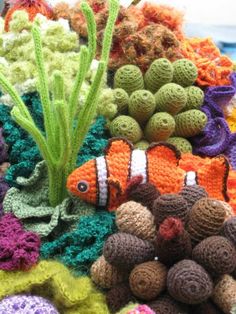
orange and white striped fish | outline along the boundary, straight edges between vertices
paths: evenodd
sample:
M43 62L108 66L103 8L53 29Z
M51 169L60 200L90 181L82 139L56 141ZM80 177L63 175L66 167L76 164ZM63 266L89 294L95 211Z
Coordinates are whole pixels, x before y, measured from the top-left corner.
M105 155L89 161L84 164L72 172L69 176L67 182L67 187L70 193L78 196L83 200L96 205L109 208L109 210L114 210L125 200L127 187L138 177L142 176L142 183L149 182L155 185L161 193L178 193L184 185L191 185L198 184L204 187L210 196L220 200L229 200L227 193L227 182L229 170L229 165L227 160L224 156L220 156L206 160L188 153L182 157L179 151L173 146L167 143L156 143L151 145L146 151L135 149L131 143L124 139L120 138L110 139L108 146L105 151Z

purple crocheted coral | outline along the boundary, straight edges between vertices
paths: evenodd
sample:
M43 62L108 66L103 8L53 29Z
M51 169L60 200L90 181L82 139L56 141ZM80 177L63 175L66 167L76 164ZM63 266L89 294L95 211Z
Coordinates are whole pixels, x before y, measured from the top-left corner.
M7 147L4 140L2 132L4 131L2 130L4 129L0 128L0 164L4 162L8 159L7 148Z
M20 221L13 214L10 213L3 215L0 221L0 269L5 270L27 270L36 263L39 257L40 239L38 235L32 232L24 231L23 227Z
M47 300L43 298L38 296L24 295L15 295L13 296L7 297L0 301L0 314L59 314L59 313L53 305Z

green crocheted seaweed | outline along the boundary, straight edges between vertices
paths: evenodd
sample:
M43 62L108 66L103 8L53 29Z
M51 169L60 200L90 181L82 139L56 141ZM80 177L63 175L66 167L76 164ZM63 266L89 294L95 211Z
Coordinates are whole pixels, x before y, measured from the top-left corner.
M184 88L177 84L173 83L168 83L161 87L155 95L156 105L156 110L159 112L167 112L173 115L177 114L177 113L183 109L186 104L187 100L187 96L185 91Z
M190 142L186 139L181 137L172 137L168 139L167 142L173 145L182 153L192 153L192 146Z
M50 242L45 242L41 247L41 258L44 259L55 258L74 270L79 275L89 273L90 267L95 260L102 254L102 250L104 243L108 236L116 232L117 230L115 223L115 214L103 211L99 211L91 216L85 216L81 218L77 226L73 231L64 234Z
M41 99L43 111L45 132L45 137L35 124L27 108L19 96L14 88L0 72L0 84L5 91L10 95L15 105L11 113L14 120L31 135L37 144L41 154L46 163L49 177L49 197L50 205L54 207L61 203L67 196L66 183L66 179L76 166L77 155L83 143L85 137L96 114L98 97L103 79L106 71L112 39L112 35L119 8L119 4L117 0L110 0L109 11L109 15L104 35L101 57L96 74L91 85L84 104L78 110L78 100L82 84L94 58L96 53L96 24L93 11L85 1L80 5L87 22L88 32L88 47L82 46L80 52L79 68L71 94L70 99L65 99L63 77L60 71L55 72L54 77L54 87L52 91L52 100L50 99L48 85L48 80L45 69L42 50L42 44L39 27L35 23L32 28L32 32L35 50L35 57L38 74L38 89Z
M184 111L194 109L199 109L203 103L204 99L204 93L199 87L193 86L189 86L191 87L186 87L185 89L187 96L187 102L184 108Z
M156 105L154 96L150 91L146 90L137 90L131 94L129 101L129 115L135 119L141 125L142 125L151 117L155 110Z
M150 143L152 142L163 141L167 140L171 135L174 131L175 127L175 121L173 117L169 114L165 112L161 112L153 115L148 122L145 128L145 136Z
M138 66L132 65L124 65L116 71L114 78L114 87L117 88L121 88L125 90L129 95L133 92L137 90L145 88L144 87L144 83L143 76L141 71Z
M127 114L128 112L129 96L125 90L120 88L117 88L113 90L113 100L116 105L117 105L117 109L120 114Z
M148 141L144 140L142 140L138 142L133 146L137 149L144 150L146 150L149 146L150 145Z
M139 141L142 137L142 131L137 121L135 120L131 117L123 115L121 115L114 119L109 126L111 135L114 137L124 137L131 141L133 143L135 143Z
M176 126L174 135L176 136L185 137L191 137L196 135L200 133L205 126L207 122L207 117L205 113L199 110L193 109L192 109L179 114L175 116L175 120Z
M173 82L174 82L184 87L186 87L192 85L196 80L198 75L198 71L196 65L191 61L187 59L182 59L175 61L173 64L174 71L173 76Z
M171 82L173 78L173 68L172 64L168 59L164 58L160 58L152 62L152 63L147 71L144 76L145 87L153 93L157 92L159 88L166 84Z

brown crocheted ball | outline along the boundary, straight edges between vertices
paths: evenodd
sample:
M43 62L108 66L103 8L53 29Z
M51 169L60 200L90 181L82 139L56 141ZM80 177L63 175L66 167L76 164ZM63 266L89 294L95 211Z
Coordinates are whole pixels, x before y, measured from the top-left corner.
M225 314L211 301L209 300L203 303L192 307L190 313L193 314Z
M184 186L181 191L180 193L187 202L189 207L190 210L194 204L199 200L202 198L208 197L208 195L204 188L198 185L194 185L192 186Z
M128 194L128 196L127 196L129 200L132 200L142 204L142 205L147 207L147 208L151 209L154 201L156 198L160 196L160 193L154 185L150 183L142 183L144 184L140 184L129 189Z
M148 306L154 311L159 314L189 314L188 309L187 311L187 306L185 305L180 304L170 296L167 294L164 295L159 297L158 296L157 300L148 303Z
M169 266L174 264L179 261L185 258L190 258L192 250L191 239L188 233L184 228L181 220L176 218L168 217L163 222L160 226L157 234L156 249L158 260L163 263Z
M106 260L111 264L120 268L131 269L134 265L142 263L154 259L155 255L155 249L153 245L150 241L143 240L133 235L119 232L108 237L104 245L103 250L103 254Z
M131 234L136 236L144 240L154 241L156 237L156 229L154 221L154 217L150 211L145 207L140 204L133 201L129 201L121 205L116 211L116 224L119 230L119 231Z
M134 299L134 298L131 291L129 286L128 283L122 283L116 286L115 286L108 291L106 295L106 302L108 306L111 313L115 313L127 304Z
M193 249L192 256L193 260L194 260L205 268L211 275L216 276L225 274L229 274L233 272L236 264L236 251L233 245L227 238L220 236L212 236L207 238L202 241Z
M221 277L220 281L216 284L214 289L212 298L215 303L221 308L224 313L230 314L233 307L236 303L236 280L232 277L228 275L225 275Z
M91 267L90 271L92 280L99 286L103 288L110 288L122 282L127 278L127 274L108 263L105 259L103 255L95 261Z
M139 265L134 268L131 273L129 279L130 288L135 296L143 300L153 300L164 290L166 286L167 272L167 268L161 263L157 261L151 261Z
M218 201L214 199L210 198L203 198L198 201L195 204L192 208L189 215L189 220L187 225L187 229L193 242L197 243L206 238L210 236L219 234L220 230L223 225L225 217L225 209L223 205Z
M152 212L155 217L155 220L157 227L169 216L179 218L181 219L183 223L185 223L187 218L188 212L188 205L186 201L181 195L175 194L163 194L154 201L152 209Z
M234 245L236 248L236 216L235 216L231 218L225 221L225 222L222 229L222 234L231 241Z
M167 278L167 287L169 292L172 297L181 302L188 304L197 304L205 301L209 298L212 293L213 289L213 283L210 277L203 267L198 264L194 261L190 260L182 260L176 264L169 270Z

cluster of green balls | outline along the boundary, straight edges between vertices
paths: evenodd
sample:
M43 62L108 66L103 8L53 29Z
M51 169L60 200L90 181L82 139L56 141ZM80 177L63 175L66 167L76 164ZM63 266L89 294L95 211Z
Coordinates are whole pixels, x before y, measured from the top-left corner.
M114 81L113 102L117 109L118 113L110 123L109 127L111 135L115 137L120 136L125 137L134 143L137 148L146 149L151 142L166 141L178 147L183 152L192 152L192 146L186 138L194 136L200 133L207 123L207 117L200 109L204 99L204 93L199 87L193 86L198 74L196 66L189 59L181 59L172 63L167 59L161 58L154 61L144 75L138 67L134 65L126 65L119 68L115 74Z

